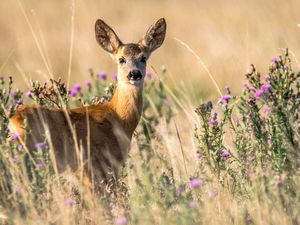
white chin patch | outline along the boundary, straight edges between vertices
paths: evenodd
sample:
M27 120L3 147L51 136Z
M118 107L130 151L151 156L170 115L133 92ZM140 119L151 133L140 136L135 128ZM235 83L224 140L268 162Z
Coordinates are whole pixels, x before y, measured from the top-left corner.
M135 85L141 82L139 81L141 80L129 80L129 83Z

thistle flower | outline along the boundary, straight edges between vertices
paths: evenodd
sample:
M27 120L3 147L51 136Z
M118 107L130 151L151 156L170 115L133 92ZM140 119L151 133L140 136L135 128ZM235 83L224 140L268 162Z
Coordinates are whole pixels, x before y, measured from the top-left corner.
M151 78L152 76L151 72L149 71L146 72L146 77Z
M264 90L260 90L262 89L258 90L255 92L255 98L258 99L264 94Z
M210 198L214 198L218 195L217 194L215 191L211 190L210 189L207 193Z
M89 81L86 81L86 85L88 88L89 90L92 86L92 85L91 81L87 80Z
M41 163L36 163L35 166L36 170L39 170L43 168L45 166Z
M252 86L249 88L251 92L255 92L257 90Z
M112 80L117 81L118 80L118 76L119 75L115 74L112 76Z
M12 158L12 162L15 163L19 162L18 161L18 157L16 156L15 156Z
M266 106L264 110L265 114L269 115L271 111L270 107L268 106Z
M12 141L14 141L21 138L21 135L17 133L14 133L11 138Z
M25 95L27 98L31 98L32 96L31 92L29 91L25 93Z
M73 90L76 90L77 92L81 91L82 86L80 85L82 84L77 83L79 84L76 84L73 86Z
M208 124L213 126L218 124L218 121L213 118L211 119L210 119L208 123L210 123Z
M185 187L182 185L178 187L176 191L176 195L178 196L182 195L185 191Z
M198 202L194 200L192 200L188 202L189 209L190 208L197 208L198 206Z
M271 80L270 79L270 76L268 74L264 76L264 80L267 81Z
M267 91L271 89L273 87L271 85L267 83L268 84L264 84L262 87L263 91Z
M36 149L40 150L46 147L46 144L42 143L36 143L35 146Z
M21 188L20 187L16 187L15 191L16 193L20 193L21 192Z
M223 96L222 97L221 99L225 101L228 101L232 98L231 95L227 94Z
M202 186L203 184L203 180L201 179L191 179L189 182L189 187L192 189L196 189Z
M119 217L115 219L115 224L118 225L126 225L128 222L126 218L127 217Z
M276 186L281 187L283 186L283 183L281 179L277 177L275 180L275 182Z
M276 57L274 57L272 58L272 62L275 63L281 60L280 59L277 55Z
M21 101L20 99L16 101L16 105L22 105L22 99Z
M165 105L170 107L171 105L172 107L172 100L170 99L165 99L164 102Z
M228 158L230 155L230 153L225 149L223 149L220 154L221 158Z
M65 199L64 201L64 205L68 206L72 206L76 203L75 202L74 200L69 198L70 199Z
M105 80L107 78L107 74L105 72L101 72L97 74L98 78Z
M196 158L197 160L201 160L202 159L202 155L200 151L197 151L196 154Z
M69 91L69 95L72 97L75 97L77 95L77 91L73 89Z

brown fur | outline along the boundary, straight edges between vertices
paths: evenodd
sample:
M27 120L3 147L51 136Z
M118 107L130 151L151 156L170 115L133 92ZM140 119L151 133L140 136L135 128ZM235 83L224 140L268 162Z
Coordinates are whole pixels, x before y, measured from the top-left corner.
M124 163L128 154L131 139L134 131L140 119L142 111L142 100L143 82L146 68L145 64L139 61L141 57L148 57L153 50L160 46L163 40L154 40L151 44L151 48L141 44L122 44L122 43L111 28L101 20L97 20L95 28L97 41L105 50L112 54L117 61L121 56L127 61L126 65L118 65L118 85L111 101L102 105L98 105L68 110L51 109L43 107L33 106L22 106L11 119L10 126L12 131L21 135L21 138L29 149L34 149L35 143L44 142L46 137L50 137L50 146L53 147L59 172L62 172L69 168L73 170L77 170L82 161L85 165L91 165L96 182L108 178L110 174L117 176L119 169ZM142 73L143 78L135 84L130 83L127 76L129 72L134 70L138 70ZM146 34L147 41L152 40ZM166 23L163 19L158 23ZM80 163L79 158L83 159ZM24 127L26 124L26 133Z

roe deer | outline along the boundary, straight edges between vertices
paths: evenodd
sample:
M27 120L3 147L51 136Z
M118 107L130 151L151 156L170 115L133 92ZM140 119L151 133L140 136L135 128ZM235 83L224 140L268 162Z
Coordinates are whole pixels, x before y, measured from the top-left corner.
M10 124L11 130L20 135L20 138L32 152L36 143L45 141L46 133L50 139L50 145L54 151L58 171L62 172L69 168L73 170L80 169L78 158L79 156L86 164L90 163L94 175L92 176L98 181L108 179L110 173L117 177L119 168L124 164L129 151L131 139L134 131L137 126L141 116L143 105L142 93L144 80L146 71L146 63L152 52L161 46L165 38L166 30L166 20L162 18L150 27L143 39L136 43L123 44L114 31L105 22L100 19L96 21L95 28L96 40L103 49L109 52L118 65L117 87L111 101L100 105L94 105L87 107L72 109L52 109L36 106L22 106L11 119ZM82 151L78 155L79 147Z

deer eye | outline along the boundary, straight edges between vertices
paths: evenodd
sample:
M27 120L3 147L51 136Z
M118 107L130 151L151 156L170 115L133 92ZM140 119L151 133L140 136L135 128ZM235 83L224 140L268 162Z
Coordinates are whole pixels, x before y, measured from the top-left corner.
M142 63L146 63L146 59L147 61L146 57L142 57L141 60Z
M121 64L125 64L126 62L126 60L122 57L123 58L119 58L119 63Z

